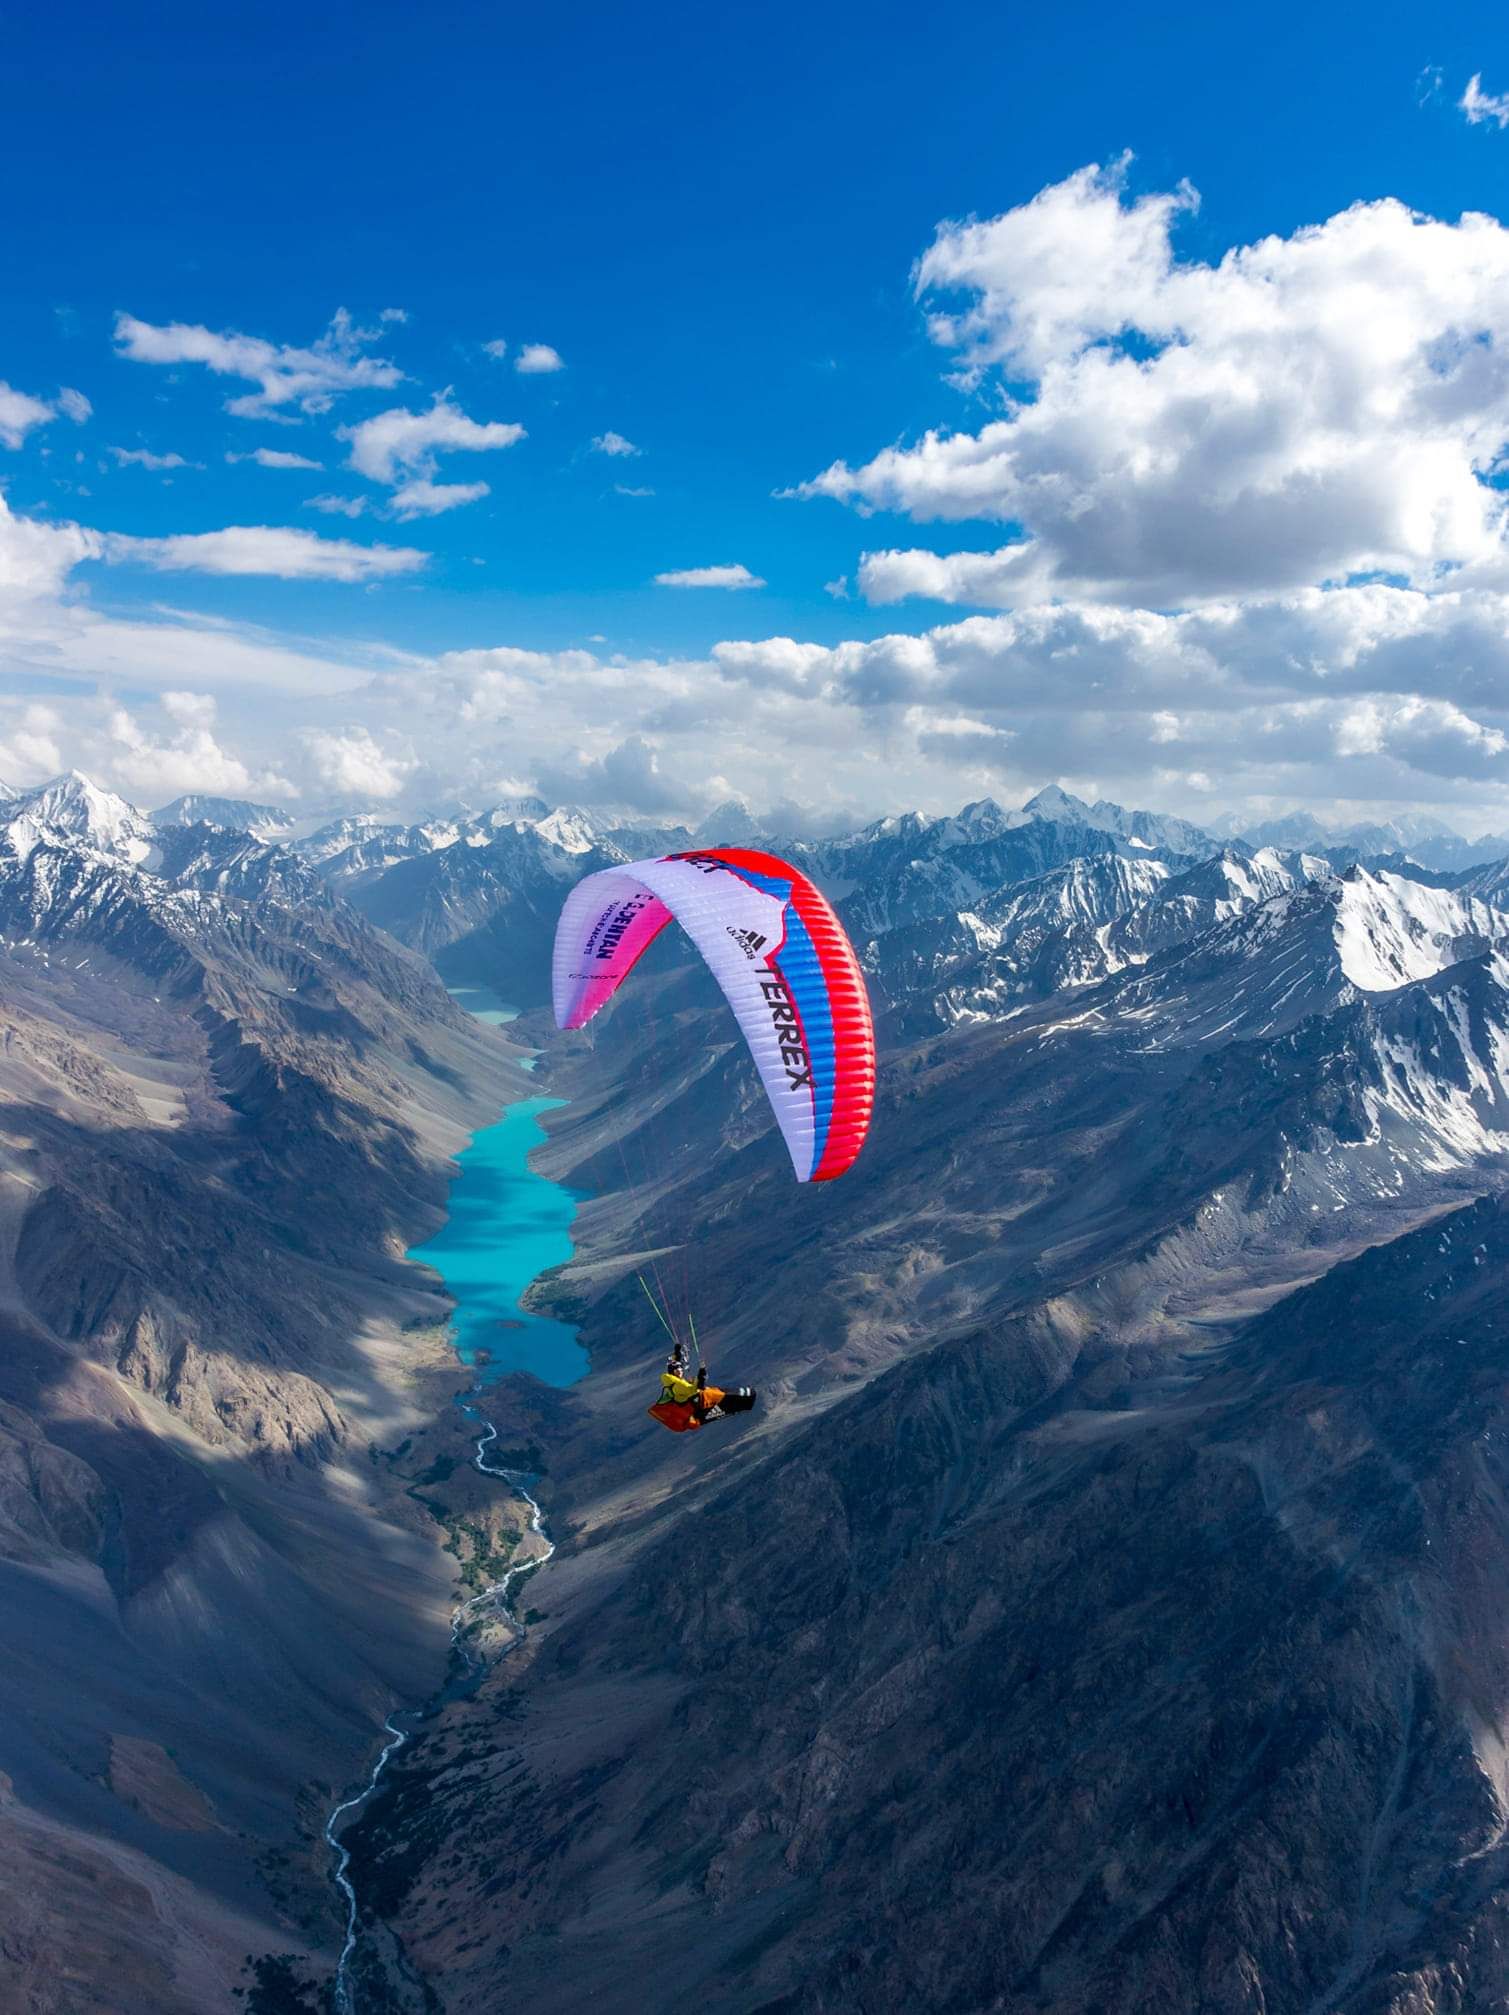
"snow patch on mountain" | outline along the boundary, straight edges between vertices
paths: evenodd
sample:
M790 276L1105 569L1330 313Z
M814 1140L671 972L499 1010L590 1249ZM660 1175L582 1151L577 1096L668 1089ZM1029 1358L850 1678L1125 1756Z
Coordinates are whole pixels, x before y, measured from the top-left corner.
M1396 1161L1423 1172L1440 1173L1509 1154L1509 959L1498 949L1398 990L1380 1015L1374 1046L1378 1081L1365 1095L1376 1138L1389 1142Z
M1388 991L1426 977L1458 962L1475 944L1496 943L1509 936L1509 918L1480 899L1428 886L1391 871L1374 875L1359 866L1335 883L1336 939L1342 969L1349 981L1363 992Z

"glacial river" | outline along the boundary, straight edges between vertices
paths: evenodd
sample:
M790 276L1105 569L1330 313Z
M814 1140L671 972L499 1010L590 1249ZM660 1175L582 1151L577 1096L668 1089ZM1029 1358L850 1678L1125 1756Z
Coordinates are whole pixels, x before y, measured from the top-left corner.
M589 1359L571 1326L521 1306L526 1288L540 1273L569 1259L578 1200L572 1192L531 1170L528 1155L544 1138L538 1115L566 1103L540 1096L515 1102L460 1153L445 1225L407 1255L440 1273L455 1304L449 1327L459 1359L473 1372L470 1390L458 1395L458 1404L478 1430L473 1466L509 1486L528 1507L533 1544L501 1580L459 1606L451 1621L451 1645L473 1673L481 1668L465 1639L487 1610L512 1615L517 1582L544 1564L553 1550L527 1479L500 1468L490 1456L498 1434L479 1401L489 1383L514 1371L527 1371L546 1383L565 1387L585 1374ZM334 1878L345 1905L346 1935L334 1984L338 2015L362 2015L355 1963L360 1935L360 1907L339 1835L374 1793L392 1756L409 1740L416 1726L448 1696L445 1687L431 1701L393 1712L383 1726L387 1740L362 1787L335 1807L326 1822L325 1837L335 1857ZM496 1027L513 1019L516 1012L484 988L452 988L454 999L480 1020Z

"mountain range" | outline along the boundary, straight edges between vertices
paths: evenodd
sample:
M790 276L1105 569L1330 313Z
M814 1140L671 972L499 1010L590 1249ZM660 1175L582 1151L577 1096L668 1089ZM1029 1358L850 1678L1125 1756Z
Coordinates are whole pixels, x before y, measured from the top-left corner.
M513 1425L549 1450L548 1504L562 1546L527 1653L405 1751L355 1834L364 1892L398 1941L389 1979L437 1985L447 2010L487 2009L502 1992L552 2008L640 2006L647 1977L667 2010L924 2006L1045 2010L1243 2007L1252 1980L1269 2008L1448 2008L1437 1971L1461 1966L1484 1995L1504 1991L1493 1930L1505 1791L1492 1742L1507 1675L1476 1602L1501 1553L1504 1177L1509 1131L1509 919L1477 900L1359 868L1255 897L1195 936L1023 1012L952 1026L888 1059L872 1144L849 1179L824 1193L791 1190L697 975L666 960L651 999L553 1050L548 1069L571 1103L554 1119L548 1165L595 1197L548 1301L581 1322L594 1374L563 1399L521 1392ZM713 1364L764 1396L752 1432L683 1452L632 1420L655 1348L631 1269L689 1252Z
M240 803L186 799L151 816L74 777L0 805L0 1167L7 1193L0 1348L0 1565L18 1652L0 1678L0 1851L13 1904L5 1951L37 2010L65 1952L129 2011L320 2006L343 1932L320 1829L396 1702L436 1701L345 1835L361 1910L355 1979L367 2010L846 2011L922 2006L1039 2015L1196 2009L1445 2015L1509 1997L1501 1905L1509 1879L1509 1667L1494 1620L1509 1557L1503 1353L1509 1315L1509 862L1411 859L1419 832L1227 834L1046 790L1020 808L898 815L831 838L628 826L530 800L405 827L350 819L306 833ZM558 1037L545 1014L549 940L563 890L596 866L732 836L796 857L839 907L869 975L883 1052L872 1141L842 1183L798 1188L707 974L669 932L588 1030ZM440 1220L449 1155L525 1084L515 1034L559 1098L535 1164L580 1197L573 1259L535 1284L536 1304L577 1324L592 1371L565 1391L507 1378L488 1391L502 1446L527 1450L558 1552L530 1587L527 1629L475 1685L441 1697L454 1558L519 1510L467 1467L436 1281L402 1254ZM636 1276L649 1267L694 1311L715 1376L759 1386L761 1405L736 1431L670 1438L643 1415L664 1344ZM482 984L526 1013L501 1036L460 1015L441 982Z
M340 904L297 859L222 828L154 826L119 800L73 778L0 816L0 1163L6 1232L0 1272L0 1553L8 1651L0 1664L0 1825L7 2007L196 2010L225 2006L250 1952L322 1950L328 1940L328 1874L310 1832L324 1788L364 1769L377 1704L430 1689L441 1666L451 1575L426 1516L372 1454L431 1420L443 1304L401 1253L441 1221L450 1155L521 1078L504 1047L457 1012L430 967Z

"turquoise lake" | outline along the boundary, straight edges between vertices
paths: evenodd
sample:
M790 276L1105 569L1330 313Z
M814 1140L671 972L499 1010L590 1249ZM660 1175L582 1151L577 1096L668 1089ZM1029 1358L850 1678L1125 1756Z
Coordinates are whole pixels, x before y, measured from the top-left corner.
M566 1103L543 1095L508 1106L496 1123L479 1131L458 1157L459 1172L450 1189L447 1224L430 1240L409 1249L409 1257L438 1271L456 1303L450 1326L461 1361L475 1368L481 1384L523 1370L554 1386L570 1385L586 1373L589 1359L572 1326L523 1308L519 1300L538 1274L569 1259L578 1200L572 1192L532 1171L528 1155L544 1138L538 1115ZM496 1026L514 1019L514 1011L483 988L454 988L453 997L480 1020Z

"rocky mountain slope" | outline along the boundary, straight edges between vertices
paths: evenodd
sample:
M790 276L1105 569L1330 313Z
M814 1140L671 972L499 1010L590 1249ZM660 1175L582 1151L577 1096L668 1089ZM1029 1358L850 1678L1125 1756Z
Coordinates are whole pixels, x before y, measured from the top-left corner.
M434 1523L373 1458L444 1407L452 1381L432 1332L444 1304L401 1253L440 1221L450 1154L519 1082L505 1046L457 1013L431 970L332 897L295 858L203 824L154 833L109 794L70 787L23 803L0 829L0 1567L8 1652L0 1664L0 1833L7 2008L188 2014L228 2005L249 1953L308 1952L322 1966L338 1935L317 1826L336 1788L363 1770L387 1707L430 1691L443 1668L452 1572Z
M1360 870L1247 897L1198 933L1085 987L891 1051L871 1145L850 1178L821 1193L790 1186L706 987L667 950L587 1033L554 1045L547 1066L573 1102L553 1123L549 1165L588 1191L577 1258L548 1289L593 1346L593 1376L564 1398L518 1391L515 1424L545 1446L544 1494L558 1542L528 1648L405 1753L354 1837L364 1896L384 1922L394 2007L423 1984L449 2012L524 1998L543 2009L876 2010L1439 2010L1490 2005L1509 1985L1498 1955L1508 1674L1488 1617L1505 1571L1500 1360L1509 1319L1509 921L1476 898ZM749 1428L681 1447L641 1415L658 1346L632 1274L652 1253L663 1280L685 1268L715 1370L762 1388Z
M361 2015L581 2009L1139 2011L1444 2015L1509 1996L1501 1957L1509 1681L1492 1618L1508 1565L1501 1376L1509 1313L1509 906L1498 864L1437 871L1266 846L1050 790L1021 806L895 817L839 838L782 842L821 880L857 934L881 1014L884 1065L872 1144L843 1183L797 1188L716 989L669 932L590 1029L563 1039L530 1015L546 1086L567 1096L537 1161L582 1196L576 1257L535 1292L581 1327L593 1370L569 1392L508 1380L496 1393L502 1446L528 1450L559 1551L531 1592L524 1641L418 1731L347 1838L362 1911ZM78 778L0 807L0 1573L18 1651L0 1666L0 1858L6 1955L35 2012L59 2010L60 1953L132 2014L223 2006L247 1954L286 1953L328 1985L337 1929L318 1826L394 1701L429 1697L443 1668L451 1578L421 1479L456 1466L434 1282L401 1257L438 1220L448 1155L521 1079L506 1045L456 1014L432 968L538 1005L561 891L596 866L697 841L523 801L403 827L348 820L304 838L208 801L146 817ZM673 1439L644 1417L663 1346L636 1274L698 1320L716 1375L759 1384L762 1404L737 1430Z
M460 1716L415 1755L366 1831L369 1880L451 2009L491 2008L502 1990L549 2007L875 2010L1437 2009L1493 2006L1509 1987L1501 1939L1508 1797L1499 1738L1509 1678L1498 1633L1485 1627L1504 1551L1503 1287L1509 1242L1503 1203L1491 1199L1364 1254L1260 1317L1137 1359L1078 1301L1058 1301L941 1344L722 1473L688 1508L695 1552L671 1570L663 1531L617 1576L583 1563L552 1590L533 1665L492 1708Z

